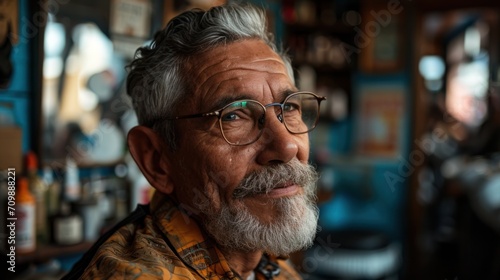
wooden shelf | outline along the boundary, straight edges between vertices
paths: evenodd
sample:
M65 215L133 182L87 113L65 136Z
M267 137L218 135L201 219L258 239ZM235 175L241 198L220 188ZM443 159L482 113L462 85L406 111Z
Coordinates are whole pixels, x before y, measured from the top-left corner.
M84 253L95 243L91 242L84 242L78 244L69 246L55 245L43 245L38 247L35 252L26 254L17 254L17 261L19 264L28 263L40 263L45 262L53 258L68 256L73 254Z

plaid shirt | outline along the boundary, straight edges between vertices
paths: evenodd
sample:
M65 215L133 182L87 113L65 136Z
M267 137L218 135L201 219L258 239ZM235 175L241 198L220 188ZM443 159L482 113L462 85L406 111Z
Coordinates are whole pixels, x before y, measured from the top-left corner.
M80 262L75 265L72 270L78 270L83 273L79 279L201 279L242 279L239 275L231 269L227 261L221 252L200 228L193 218L181 211L166 195L156 192L152 200L148 211L138 219L121 225L100 244L96 245L93 252L88 252ZM274 265L279 268L280 272L277 276L267 278L259 269L255 269L255 279L259 280L270 279L281 280L302 279L295 270L282 258L263 256L263 259L271 260L272 264L263 264L267 267ZM79 278L77 273L71 276L67 275L66 279ZM87 261L83 261L86 257Z

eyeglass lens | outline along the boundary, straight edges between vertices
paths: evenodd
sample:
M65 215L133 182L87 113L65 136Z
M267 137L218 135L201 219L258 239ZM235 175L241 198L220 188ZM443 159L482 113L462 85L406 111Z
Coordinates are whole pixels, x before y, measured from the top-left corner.
M220 115L220 126L223 136L230 144L237 145L245 145L253 142L259 138L262 133L265 121L265 108L260 103L250 100L232 102L224 108ZM310 93L300 93L292 95L285 100L282 106L282 112L285 125L289 132L294 133L306 133L314 128L318 119L319 109L317 97Z

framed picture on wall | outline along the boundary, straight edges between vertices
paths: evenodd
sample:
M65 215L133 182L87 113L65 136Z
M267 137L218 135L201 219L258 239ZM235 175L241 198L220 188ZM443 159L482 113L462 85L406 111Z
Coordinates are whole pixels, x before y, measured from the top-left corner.
M127 58L132 59L137 48L141 46L150 36L151 32L151 20L153 11L151 1L145 0L111 0L110 28L111 38L113 42L114 50L122 54Z
M358 78L359 85L355 94L355 111L356 153L363 156L394 159L405 152L405 144L408 127L408 121L409 115L408 111L406 86L399 79L393 80L389 78L371 78Z
M362 12L362 23L357 27L355 27L356 33L354 40L355 46L359 49L360 65L360 71L367 73L396 72L402 70L405 49L404 48L404 36L403 32L405 23L405 8L402 1L393 1L377 0L375 1L366 1Z

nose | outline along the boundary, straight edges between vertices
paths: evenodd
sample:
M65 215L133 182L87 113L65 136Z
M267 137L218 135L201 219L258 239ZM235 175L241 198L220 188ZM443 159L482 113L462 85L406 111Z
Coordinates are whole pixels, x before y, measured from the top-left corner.
M273 107L277 118L281 123L283 123L283 119L282 106L281 108L282 104L280 103L271 103L264 106L266 109L266 113L270 111L274 111L271 109L269 109L269 107Z
M263 128L263 133L258 142L262 147L257 157L258 163L262 165L269 165L289 162L289 161L298 156L301 146L301 140L303 136L291 134L286 128L283 122L283 117L280 109L276 110L266 110L267 117L265 119L265 125Z

